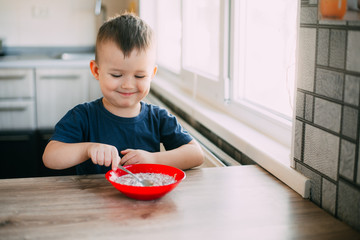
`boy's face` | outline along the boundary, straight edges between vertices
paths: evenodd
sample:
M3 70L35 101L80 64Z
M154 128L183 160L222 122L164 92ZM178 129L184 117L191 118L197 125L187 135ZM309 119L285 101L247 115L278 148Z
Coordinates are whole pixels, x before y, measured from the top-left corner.
M132 117L137 115L140 110L140 106L139 102L149 93L150 87L150 83L156 73L157 69L155 65L155 49L152 47L145 51L137 51L136 49L131 52L130 56L124 57L123 53L117 45L110 40L99 45L97 49L98 58L97 62L93 61L90 64L91 70L95 78L99 81L101 90L104 96L103 101L105 108L114 114L125 117Z

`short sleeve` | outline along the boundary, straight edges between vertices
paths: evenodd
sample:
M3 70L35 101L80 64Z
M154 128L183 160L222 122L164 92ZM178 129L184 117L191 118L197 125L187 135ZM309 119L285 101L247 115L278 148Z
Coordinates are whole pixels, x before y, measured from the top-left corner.
M73 143L82 142L86 141L87 137L87 133L86 128L88 121L86 116L87 116L85 109L79 105L67 112L63 118L56 124L54 133L50 140L54 140L63 142L68 143Z
M193 139L191 135L181 126L176 117L163 108L160 112L160 127L161 141L163 144L166 150L169 150L177 148L183 145L188 143Z

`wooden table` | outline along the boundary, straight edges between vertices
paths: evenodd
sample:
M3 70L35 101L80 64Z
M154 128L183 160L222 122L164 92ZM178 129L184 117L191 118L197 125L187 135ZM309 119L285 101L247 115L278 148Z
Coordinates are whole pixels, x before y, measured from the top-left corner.
M186 171L187 177L178 187L161 199L150 201L140 201L129 199L119 192L101 175L11 179L0 180L0 239L149 239L224 239L287 239L360 239L360 233L331 216L308 200L303 198L272 176L257 166L238 166L240 167L206 168Z

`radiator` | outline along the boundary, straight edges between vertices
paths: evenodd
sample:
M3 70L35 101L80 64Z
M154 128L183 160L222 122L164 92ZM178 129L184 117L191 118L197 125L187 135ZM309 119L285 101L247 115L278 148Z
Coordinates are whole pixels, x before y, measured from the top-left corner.
M231 166L242 165L236 161L211 142L189 124L180 117L175 113L167 106L153 95L149 94L144 100L146 102L166 108L170 113L177 117L178 120L183 127L198 141L202 148L205 156L205 162L199 167L220 167ZM161 146L162 152L165 149Z

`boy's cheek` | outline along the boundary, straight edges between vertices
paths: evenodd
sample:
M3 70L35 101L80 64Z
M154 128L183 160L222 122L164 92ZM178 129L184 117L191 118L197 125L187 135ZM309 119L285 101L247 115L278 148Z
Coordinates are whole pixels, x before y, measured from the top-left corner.
M138 85L138 89L142 92L145 92L150 90L150 80L148 83L140 85Z

